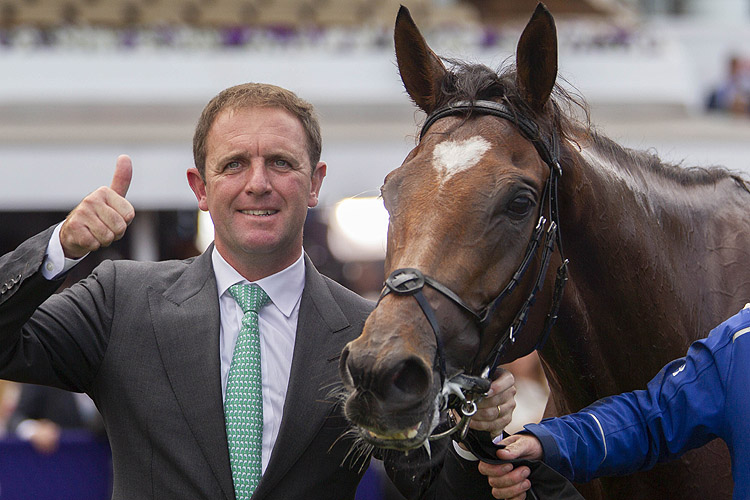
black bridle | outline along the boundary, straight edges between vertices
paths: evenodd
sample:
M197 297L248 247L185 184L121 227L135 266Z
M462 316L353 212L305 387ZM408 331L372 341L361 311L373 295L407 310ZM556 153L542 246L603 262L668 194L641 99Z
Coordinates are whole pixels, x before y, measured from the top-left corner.
M512 122L525 138L533 144L541 158L550 169L550 174L545 184L538 222L533 232L522 261L510 280L497 296L478 311L471 308L454 292L434 278L425 275L417 269L407 268L394 270L386 280L379 301L390 293L414 296L432 328L437 342L435 365L441 377L441 383L445 387L447 377L445 355L436 314L423 294L423 287L428 286L437 291L475 319L482 334L487 327L501 302L512 293L524 275L537 252L541 248L541 264L532 289L504 334L499 338L485 362L482 377L460 374L450 378L447 385L459 386L450 390L451 394L457 396L452 406L446 394L442 406L460 408L463 415L462 422L451 433L461 426L463 437L467 429L468 420L476 409L472 398L481 398L489 388L490 382L488 378L495 370L508 343L513 344L528 318L529 313L544 282L551 256L556 243L562 258L562 263L557 272L552 304L545 321L541 335L534 349L542 349L557 318L564 287L568 278L567 261L563 256L562 241L560 232L557 189L562 170L559 161L560 142L554 129L548 141L543 138L536 123L527 117L513 113L504 105L495 101L478 100L457 102L436 110L428 116L421 130L420 141L435 121L448 116L477 114L496 116ZM545 208L549 218L545 218Z

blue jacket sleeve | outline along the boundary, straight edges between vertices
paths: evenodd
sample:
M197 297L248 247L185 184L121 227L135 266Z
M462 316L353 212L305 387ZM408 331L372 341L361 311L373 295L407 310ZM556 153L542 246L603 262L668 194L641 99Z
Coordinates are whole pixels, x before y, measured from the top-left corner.
M727 433L726 404L728 378L733 357L732 334L750 325L750 309L745 309L714 329L708 337L693 343L686 356L669 363L650 381L646 389L604 398L577 413L557 418L546 419L539 423L526 426L526 431L540 439L544 450L544 461L571 481L586 482L601 476L623 475L653 467L656 463L669 460Z

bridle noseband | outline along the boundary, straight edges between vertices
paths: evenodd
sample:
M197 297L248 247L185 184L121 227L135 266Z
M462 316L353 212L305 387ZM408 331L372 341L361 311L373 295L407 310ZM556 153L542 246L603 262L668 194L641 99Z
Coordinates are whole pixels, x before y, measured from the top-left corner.
M417 269L407 268L394 270L386 280L378 302L390 293L414 296L432 328L437 346L434 366L439 372L444 389L442 408L457 408L462 414L461 422L447 432L429 438L435 439L460 430L461 440L466 434L469 420L476 410L476 402L489 390L490 382L488 378L495 370L507 345L515 343L543 284L555 243L562 257L562 263L557 272L552 304L546 318L541 335L534 349L542 349L557 318L564 287L568 277L568 262L563 256L562 241L560 231L557 194L558 180L563 173L559 161L560 143L554 128L548 142L542 138L536 123L527 117L512 112L504 105L495 101L478 100L457 102L436 110L428 116L421 130L420 141L435 121L448 116L477 114L496 116L512 122L525 138L533 144L541 158L551 170L545 185L538 222L533 232L522 261L510 280L499 294L479 311L472 309L452 290L435 279L425 275ZM452 377L446 382L447 377L445 355L438 322L434 311L422 292L424 287L428 286L443 295L465 312L474 318L483 334L499 305L518 285L540 247L542 252L539 270L530 293L516 314L509 327L496 343L484 364L482 378L461 373ZM550 219L544 217L545 207Z

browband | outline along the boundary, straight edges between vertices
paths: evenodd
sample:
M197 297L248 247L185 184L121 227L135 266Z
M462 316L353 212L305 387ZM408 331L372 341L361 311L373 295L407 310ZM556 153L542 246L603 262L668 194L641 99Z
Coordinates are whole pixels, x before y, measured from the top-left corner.
M470 115L474 112L478 112L483 115L493 115L512 122L519 130L535 147L542 160L552 168L556 169L558 174L562 173L559 163L558 141L553 133L552 144L546 144L542 139L537 124L524 116L512 112L502 103L486 100L477 100L475 101L460 101L449 104L431 113L427 118L421 129L420 140L424 137L428 129L438 120L445 117L462 114Z

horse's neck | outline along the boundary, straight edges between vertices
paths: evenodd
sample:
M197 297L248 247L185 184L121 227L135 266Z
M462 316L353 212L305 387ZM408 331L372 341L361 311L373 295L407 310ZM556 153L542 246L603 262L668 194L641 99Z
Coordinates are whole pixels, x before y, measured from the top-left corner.
M551 373L551 385L560 385L567 400L564 405L569 410L577 409L605 395L640 388L669 360L682 356L691 341L707 334L709 329L750 300L750 224L742 219L741 208L750 198L729 180L710 186L686 188L645 167L617 165L594 149L584 148L564 176L560 186L561 226L566 257L570 259L570 279L557 325L542 355ZM737 230L743 235L734 248L725 247L727 235L737 238Z

